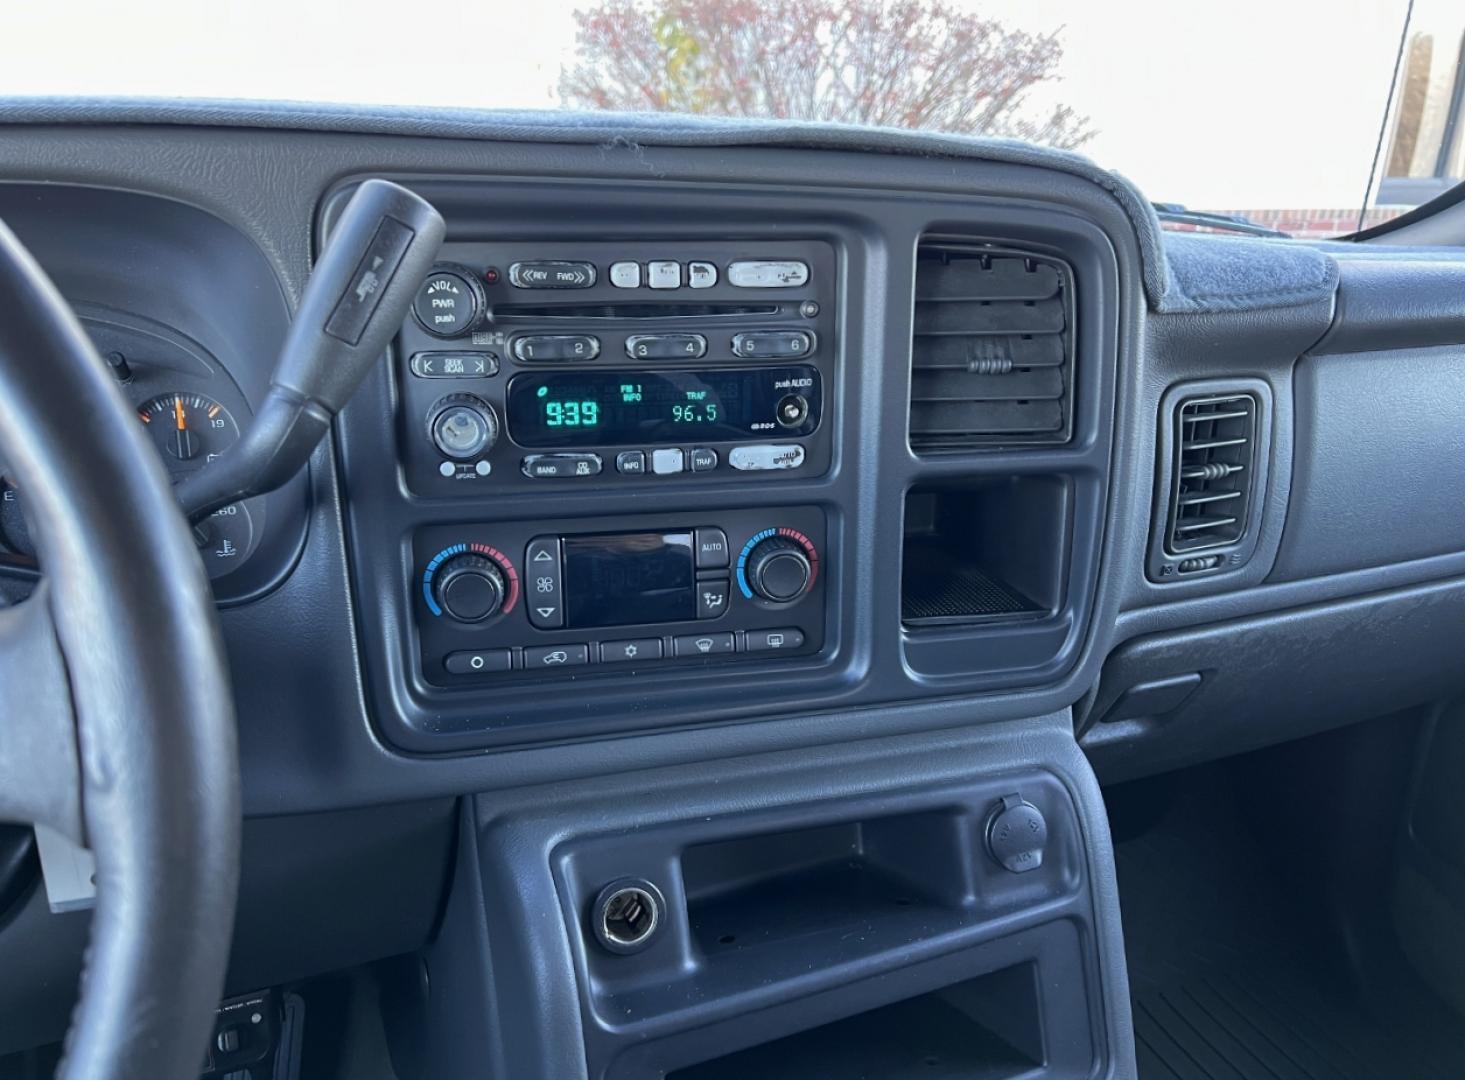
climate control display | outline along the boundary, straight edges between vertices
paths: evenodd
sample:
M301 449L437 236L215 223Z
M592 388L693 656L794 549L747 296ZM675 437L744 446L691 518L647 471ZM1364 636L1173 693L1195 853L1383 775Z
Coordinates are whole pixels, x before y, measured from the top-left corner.
M604 665L605 674L634 675L655 662L722 662L742 656L797 655L818 651L823 645L824 612L821 567L825 525L822 510L782 507L771 525L765 511L725 511L712 522L648 515L560 523L506 523L458 530L451 526L429 527L413 542L422 559L418 624L424 674L432 681L515 673L550 675Z

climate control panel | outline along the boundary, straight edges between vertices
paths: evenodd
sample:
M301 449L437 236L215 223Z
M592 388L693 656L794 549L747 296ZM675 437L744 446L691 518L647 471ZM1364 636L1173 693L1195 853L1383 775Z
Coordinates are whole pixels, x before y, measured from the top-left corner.
M823 512L812 507L717 511L710 514L644 515L560 522L520 522L423 528L413 540L418 579L414 601L422 675L431 683L451 686L486 678L559 677L597 673L628 677L668 664L697 664L815 654L824 646L826 525Z

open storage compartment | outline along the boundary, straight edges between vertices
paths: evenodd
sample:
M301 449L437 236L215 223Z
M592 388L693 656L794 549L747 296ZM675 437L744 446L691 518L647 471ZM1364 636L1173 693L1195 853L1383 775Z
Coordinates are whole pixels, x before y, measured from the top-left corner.
M1045 1064L1035 965L1027 962L877 1008L670 1073L666 1080L808 1080L1003 1080L1024 1074Z
M828 825L815 828L723 840L691 847L682 854L682 874L692 941L711 962L724 953L775 944L788 962L807 950L811 962L849 951L833 944L855 931L865 946L894 945L915 926L960 925L971 917L962 909L973 890L969 842L963 842L965 821L955 809Z
M954 625L1047 616L1062 605L1068 546L1071 493L1069 481L1060 476L1025 476L982 479L913 488L905 498L902 570L902 621L909 627Z

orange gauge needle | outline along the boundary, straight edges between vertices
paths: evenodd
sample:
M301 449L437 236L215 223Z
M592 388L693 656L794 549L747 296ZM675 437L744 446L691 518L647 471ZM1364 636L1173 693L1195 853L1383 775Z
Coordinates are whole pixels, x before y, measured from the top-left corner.
M186 430L186 422L183 404L180 396L175 396L174 410L175 414L177 428L180 432Z

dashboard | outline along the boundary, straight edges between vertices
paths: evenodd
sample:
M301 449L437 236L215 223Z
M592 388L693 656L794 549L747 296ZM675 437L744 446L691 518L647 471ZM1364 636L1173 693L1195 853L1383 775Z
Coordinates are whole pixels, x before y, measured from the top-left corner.
M233 668L246 816L246 868L233 990L409 951L484 899L442 900L460 858L520 930L562 903L577 909L622 855L654 868L703 845L736 855L738 814L795 831L794 804L825 825L899 820L898 787L919 785L912 851L969 828L1014 775L1046 809L1057 841L1050 884L1084 933L1074 968L1126 1002L1099 781L1125 780L1299 736L1465 688L1453 644L1465 628L1465 513L1456 497L1465 406L1465 253L1314 249L1227 238L1160 237L1133 189L1069 158L938 141L872 149L850 135L561 131L362 117L38 124L0 126L0 212L75 306L176 481L227 451L259 407L309 269L358 183L383 176L422 194L445 217L448 239L393 342L301 474L273 494L222 509L199 534ZM594 1028L606 1061L623 1052L610 1007L689 967L649 966L636 977L560 941L546 953L486 930L505 965L562 964L569 989L535 983L548 1063L555 1021ZM14 600L34 584L21 491L5 488L0 516L0 589ZM81 946L75 934L26 944L30 969L65 969ZM344 911L356 913L327 934L301 932Z
M307 476L211 519L205 541L242 683L247 801L302 809L496 785L503 759L477 750L545 747L515 763L545 777L597 771L598 739L644 761L1074 710L1096 758L1152 752L1145 694L1109 715L1134 686L1125 641L1377 591L1371 583L1431 580L1454 550L1442 537L1392 559L1388 544L1353 565L1307 565L1327 543L1308 523L1322 508L1291 499L1300 408L1322 417L1315 395L1359 365L1299 357L1339 339L1336 305L1356 273L1391 288L1388 263L1341 260L1344 275L1296 297L1193 302L1166 290L1243 240L1159 239L1137 227L1134 204L1052 163L879 157L844 150L546 147L514 141L356 139L341 133L147 130L159 161L228 160L238 175L173 180L102 145L116 133L39 129L16 135L37 163L12 162L0 209L49 266L106 353L129 366L124 392L157 429L161 458L176 477L224 447L258 404L307 266L359 178L386 175L422 193L448 220L448 239L387 357L354 398ZM1 543L12 560L27 557L15 492L7 493ZM1166 660L1208 684L1189 708L1225 691L1229 674ZM307 648L319 665L298 683L248 674L293 668ZM289 184L250 163L261 153L291 162ZM356 718L329 725L290 722L303 715ZM45 169L72 183L27 184Z

